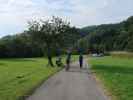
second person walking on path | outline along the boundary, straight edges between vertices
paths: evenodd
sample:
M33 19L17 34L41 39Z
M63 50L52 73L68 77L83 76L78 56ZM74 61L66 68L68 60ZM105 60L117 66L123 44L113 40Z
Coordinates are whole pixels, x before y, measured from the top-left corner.
M79 60L80 68L84 67L83 66L83 55L81 53L79 56Z
M71 56L71 52L68 52L66 60L66 70L68 71L70 67Z

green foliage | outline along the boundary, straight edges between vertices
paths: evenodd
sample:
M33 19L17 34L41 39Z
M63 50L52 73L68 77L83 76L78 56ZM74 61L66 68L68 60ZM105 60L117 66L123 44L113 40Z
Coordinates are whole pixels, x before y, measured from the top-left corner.
M117 51L124 50L129 51L133 51L133 45L132 47L133 43L133 17L128 18L127 20L117 24L108 24L96 26L86 27L82 29L81 30L81 31L86 33L86 35L83 39L82 41L87 44L87 45L86 49L91 48L95 49L96 46L98 48L96 49L101 49L105 51L112 51L116 50ZM77 42L81 42L81 40L80 40Z
M92 70L96 73L96 76L103 82L105 86L108 91L107 93L111 93L108 95L111 95L114 99L112 100L133 100L133 76L132 78L133 74L133 60L132 58L130 59L122 57L121 58L108 56L109 57L97 58L90 58L89 64L90 62L92 66Z
M42 21L44 20L36 21L29 22L29 27L27 33L28 34L31 36L33 40L38 41L38 43L42 44L42 48L43 48L47 49L44 51L46 54L48 58L48 63L52 66L54 66L52 60L52 55L53 57L52 53L56 54L57 49L61 49L67 46L66 44L72 43L76 40L71 38L72 40L70 41L70 37L73 37L70 35L74 35L70 33L73 33L71 32L75 33L76 31L76 29L70 27L68 22L63 21L61 18L56 17L52 17L52 19L50 20Z
M72 47L75 42L81 37L79 29L78 29L74 27L70 27L68 22L64 21L60 18L56 17L54 17L50 20L45 20L47 21L42 20L38 21L33 21L29 22L29 25L28 30L27 30L20 34L10 36L6 36L0 39L0 57L36 57L47 56L49 51L51 56L55 56L56 54L57 49L61 49L62 53L64 53L66 49Z
M43 56L43 52L42 51L41 46L40 44L36 44L36 42L33 42L27 34L23 33L24 34L9 36L3 37L0 41L0 57L34 57L32 56L36 57Z

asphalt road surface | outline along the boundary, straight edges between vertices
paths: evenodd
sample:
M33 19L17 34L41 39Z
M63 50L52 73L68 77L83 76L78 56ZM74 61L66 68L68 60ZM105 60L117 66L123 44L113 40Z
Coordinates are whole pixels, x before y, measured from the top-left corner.
M110 100L104 93L102 89L95 80L87 67L88 66L86 62L84 60L84 64L83 69L80 69L79 66L78 62L71 64L71 67L69 71L67 72L64 70L63 70L59 72L55 75L50 78L43 84L37 89L36 90L33 94L26 99L27 100Z

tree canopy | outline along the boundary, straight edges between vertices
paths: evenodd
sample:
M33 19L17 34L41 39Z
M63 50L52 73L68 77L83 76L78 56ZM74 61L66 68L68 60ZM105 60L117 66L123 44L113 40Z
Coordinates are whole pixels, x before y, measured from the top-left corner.
M41 20L43 19L31 21L28 22L28 26L27 30L20 34L8 36L6 36L0 39L0 57L35 57L48 56L48 51L51 57L56 55L56 49L60 48L63 53L67 48L68 48L72 46L81 36L79 31L80 30L74 27L71 27L69 22L65 21L58 17L52 17L52 19L46 20Z
M49 51L50 53L51 57L56 55L56 50L57 48L61 48L62 53L66 50L71 47L80 48L80 47L86 52L91 49L92 50L101 52L108 51L133 51L133 17L131 16L126 20L119 23L113 24L106 24L93 26L89 26L82 28L71 27L69 22L65 21L58 17L52 17L54 18L47 20L31 21L27 24L29 25L28 30L26 30L20 34L13 35L9 36L6 36L0 39L0 57L36 57L47 56ZM48 48L49 46L49 50L48 50Z
M77 44L80 44L80 42L84 42L86 45L86 47L83 47L87 50L91 48L96 49L99 51L99 49L102 51L133 51L133 17L131 17L126 20L122 22L115 24L106 24L95 26L85 27L80 30L80 31L85 33L86 35L83 39L79 40Z

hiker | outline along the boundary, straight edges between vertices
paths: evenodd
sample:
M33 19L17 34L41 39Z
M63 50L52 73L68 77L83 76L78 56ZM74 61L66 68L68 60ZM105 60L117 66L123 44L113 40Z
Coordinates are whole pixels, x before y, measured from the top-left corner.
M83 66L83 55L81 53L79 56L79 60L80 68L84 67Z
M66 70L68 71L70 67L71 56L71 52L68 52L66 60Z
M61 53L60 49L57 49L56 52L56 57L57 55L56 61L56 65L59 67L63 65L61 59Z

